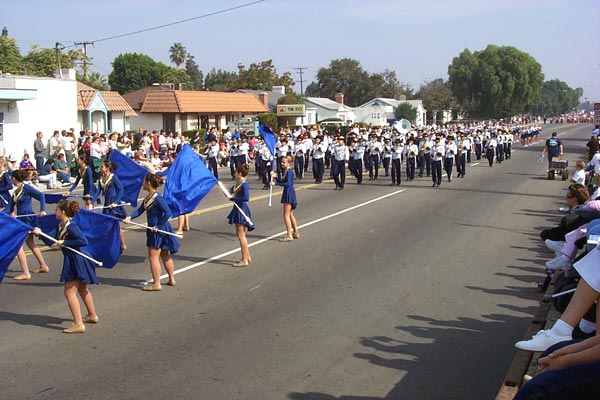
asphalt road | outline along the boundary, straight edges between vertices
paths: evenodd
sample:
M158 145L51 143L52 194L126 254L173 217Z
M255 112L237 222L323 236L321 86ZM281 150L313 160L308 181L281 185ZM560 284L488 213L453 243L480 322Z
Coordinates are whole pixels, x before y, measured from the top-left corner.
M275 239L284 231L278 189L271 208L261 184L251 176L251 209L258 229L248 234L253 261L248 269L230 267L239 257L234 229L225 222L231 206L215 188L191 218L192 231L185 233L180 252L174 257L176 269L191 267L177 275L177 287L164 286L161 292L141 292L140 282L150 279L143 230L127 230L128 249L115 270L97 270L102 284L91 288L101 322L82 335L65 335L60 332L72 322L58 279L63 259L57 250L43 252L52 271L19 284L10 278L19 272L15 261L0 287L0 371L0 397L7 399L291 399L295 400L424 399L493 399L515 354L514 342L522 338L540 299L535 283L543 279L543 263L550 258L537 233L558 221L566 182L546 180L545 164L536 163L542 143L529 149L516 144L513 159L489 169L485 160L467 169L467 176L435 189L426 177L392 188L384 178L358 186L349 178L344 192L334 191L332 182L314 186L309 179L296 183L299 206L296 212L302 239L284 244ZM588 125L545 126L543 139L554 129L560 132L571 165L581 156L592 127Z

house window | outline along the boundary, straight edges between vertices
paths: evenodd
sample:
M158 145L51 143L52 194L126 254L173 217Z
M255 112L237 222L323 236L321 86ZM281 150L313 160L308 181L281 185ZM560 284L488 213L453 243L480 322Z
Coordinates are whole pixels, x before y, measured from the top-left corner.
M379 120L381 118L381 114L379 113L371 113L371 119L375 120Z
M0 134L3 134L4 116L4 113L2 112L0 112Z

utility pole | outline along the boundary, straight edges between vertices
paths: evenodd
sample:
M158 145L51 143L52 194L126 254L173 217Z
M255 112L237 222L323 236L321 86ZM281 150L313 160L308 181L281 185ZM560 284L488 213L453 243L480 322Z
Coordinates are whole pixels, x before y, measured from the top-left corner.
M60 59L61 57L61 52L64 47L61 43L57 42L55 44L56 57L57 61L57 67L60 78L61 80L63 77L62 72Z
M87 61L90 60L87 56L87 45L94 45L94 42L82 41L84 42L74 42L75 47L76 46L83 46L83 54L84 56L82 60L82 66L83 78L86 79L87 77L88 69L88 65L93 65Z
M303 81L304 83L303 76L303 71L307 69L307 67L294 67L294 70L297 70L300 76L300 81L299 79L301 90L301 96L303 96Z

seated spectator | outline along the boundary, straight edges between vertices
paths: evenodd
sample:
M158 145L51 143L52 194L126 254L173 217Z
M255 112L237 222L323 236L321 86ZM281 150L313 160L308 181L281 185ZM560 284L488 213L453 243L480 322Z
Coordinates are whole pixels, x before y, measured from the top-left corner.
M22 160L19 165L19 169L23 170L27 172L25 179L25 181L30 181L34 183L35 184L37 184L38 174L37 170L36 169L30 159L28 154L26 152L23 156Z
M40 169L38 177L39 182L43 182L47 183L47 189L57 189L57 175L56 171L52 170L52 166L48 164L44 164Z
M139 149L135 152L134 161L146 169L151 173L156 173L156 171L154 167L148 158L146 158L144 154L144 150L141 144Z
M578 160L575 167L576 171L575 172L570 180L571 183L575 183L583 185L585 185L586 175L585 168L585 164L582 160Z
M590 220L588 218L570 213L561 219L559 226L543 230L540 234L542 240L564 241L567 233L576 229ZM580 184L573 184L569 185L565 201L567 209L571 210L578 205L582 205L590 199L589 193L586 187Z
M162 171L163 167L163 161L160 159L159 154L158 152L153 152L151 157L150 162L156 171Z
M56 171L57 177L63 184L63 186L69 186L71 182L70 170L67 163L65 159L65 154L60 152L57 158L52 165L54 171Z
M11 153L8 158L7 167L8 170L11 174L12 172L13 171L19 169L19 167L17 163L17 158Z

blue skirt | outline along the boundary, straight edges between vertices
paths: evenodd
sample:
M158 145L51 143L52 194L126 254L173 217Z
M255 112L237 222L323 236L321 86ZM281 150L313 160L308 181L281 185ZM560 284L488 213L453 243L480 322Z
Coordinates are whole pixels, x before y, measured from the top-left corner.
M81 283L90 284L98 284L99 282L95 272L95 267L91 261L67 249L63 250L64 259L63 266L60 278L60 282L67 282L79 279Z
M249 232L255 229L255 226L248 223L242 214L235 205L227 217L229 224L242 224L246 226ZM251 213L247 203L242 203L241 207L246 216L252 220Z
M292 205L292 209L295 209L297 205L297 202L295 190L293 187L284 187L284 188L281 199L281 203L291 203Z
M146 230L147 240L147 247L151 247L156 248L163 250L168 250L172 254L178 253L179 248L179 243L177 237L170 235L165 234L158 232L153 232L149 229ZM171 225L167 222L166 224L157 226L158 229L169 232L173 232Z

